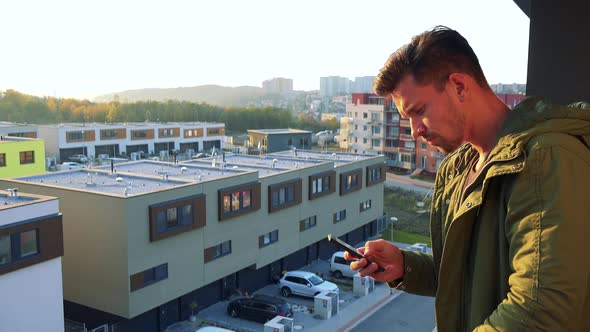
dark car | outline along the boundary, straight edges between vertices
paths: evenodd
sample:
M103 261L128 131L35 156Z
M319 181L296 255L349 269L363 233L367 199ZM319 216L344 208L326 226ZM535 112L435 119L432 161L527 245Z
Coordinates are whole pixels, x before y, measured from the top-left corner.
M261 295L256 295L253 297L241 298L233 300L228 304L227 311L230 316L237 317L260 322L266 322L277 316L292 317L293 313L289 305L285 300L271 296Z

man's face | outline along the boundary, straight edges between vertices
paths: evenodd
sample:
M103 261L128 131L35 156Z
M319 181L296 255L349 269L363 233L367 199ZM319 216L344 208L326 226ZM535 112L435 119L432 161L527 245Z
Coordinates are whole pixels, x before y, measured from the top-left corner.
M416 83L412 75L409 74L404 77L392 93L393 100L402 118L410 119L412 134L415 138L421 137L431 145L446 153L456 150L464 142L465 122L464 116L458 109L457 104L452 96L453 92L452 88L449 83L445 83L445 88L440 92L431 84L422 86Z

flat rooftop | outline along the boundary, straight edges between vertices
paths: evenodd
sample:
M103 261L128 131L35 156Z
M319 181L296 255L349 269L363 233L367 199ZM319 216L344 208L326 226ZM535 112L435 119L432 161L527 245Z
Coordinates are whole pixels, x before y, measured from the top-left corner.
M246 130L249 132L259 133L266 134L286 134L303 133L307 133L311 134L311 131L308 131L296 129L256 129L252 130Z
M191 182L197 182L227 177L245 172L245 170L239 170L227 168L222 169L220 166L214 168L210 166L210 163L181 163L177 164L165 162L143 160L134 162L118 163L114 165L114 170L120 174L131 174L156 177L164 179L168 176L168 178L180 179ZM110 172L111 166L108 164L92 168Z
M11 189L4 190L0 190L0 210L7 208L11 208L16 206L25 205L32 203L56 199L55 197L45 196L19 192L18 189L15 196L11 191Z
M126 173L113 173L98 169L76 169L72 170L46 173L41 175L28 176L15 179L15 180L77 190L90 192L94 192L119 196L132 196L176 187L190 183L192 181L184 181L175 179L141 176L136 174ZM123 164L117 164L118 167Z
M26 196L19 193L18 196L13 196L9 193L0 192L0 208L8 206L12 206L17 205L24 204L37 200L41 198Z
M114 170L111 174L111 164L92 167L88 169L75 169L67 171L53 172L37 175L22 177L14 180L58 187L119 196L121 197L138 195L151 192L173 188L178 186L229 177L248 172L258 172L259 178L278 174L299 168L311 167L329 162L337 166L360 160L372 158L376 156L368 155L338 154L296 150L258 156L227 153L225 157L218 155L211 157L178 162L178 163L144 160L119 163L114 164Z

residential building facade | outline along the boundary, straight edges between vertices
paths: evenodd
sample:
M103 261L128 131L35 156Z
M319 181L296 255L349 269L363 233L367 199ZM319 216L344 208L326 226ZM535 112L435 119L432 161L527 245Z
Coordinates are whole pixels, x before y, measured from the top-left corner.
M225 125L221 123L185 122L181 123L140 123L118 124L77 124L41 125L38 129L38 136L45 140L47 156L56 158L61 161L66 161L69 156L80 154L90 157L97 157L101 155L107 155L111 157L123 154L129 155L135 152L142 152L146 154L170 154L174 151L194 153L213 148L222 149L225 133Z
M116 331L163 331L168 326L191 315L190 304L194 301L202 308L229 297L236 289L251 292L275 280L283 270L296 269L316 259L328 259L337 249L325 239L331 233L352 244L357 244L375 235L385 227L386 219L383 215L383 186L385 167L383 156L338 155L290 151L261 157L231 154L176 164L148 161L141 161L117 164L115 169L98 167L89 172L77 170L0 181L0 186L17 187L26 191L59 196L64 219L64 238L66 253L63 259L65 318L85 323L89 329L106 324L115 326Z
M326 77L320 77L320 96L325 97L339 96L346 95L350 93L351 83L350 79L344 77L336 76L330 76Z
M62 217L59 211L59 203L57 198L23 193L10 188L10 191L0 190L0 306L0 331L22 332L35 331L64 331L64 322L62 276L63 237L62 226Z
M0 136L0 178L16 177L30 175L45 173L45 146L43 140L22 137Z
M437 149L427 144L420 138L416 139L412 136L410 120L401 118L391 98L381 97L371 93L352 93L352 102L346 105L347 116L341 119L341 131L338 139L341 148L353 153L368 154L383 154L388 167L409 172L417 169L431 173L435 173L444 157Z

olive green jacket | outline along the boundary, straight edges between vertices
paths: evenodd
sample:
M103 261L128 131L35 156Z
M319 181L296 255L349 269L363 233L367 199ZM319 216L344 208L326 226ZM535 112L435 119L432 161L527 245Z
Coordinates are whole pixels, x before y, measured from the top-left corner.
M505 122L497 142L473 183L464 189L464 182L471 165L479 154L467 143L444 159L438 171L432 198L431 221L432 255L405 251L405 279L396 287L411 293L436 296L435 311L438 331L590 331L590 259L587 255L590 242L590 105L582 103L568 106L551 106L539 99L530 98L515 107Z

